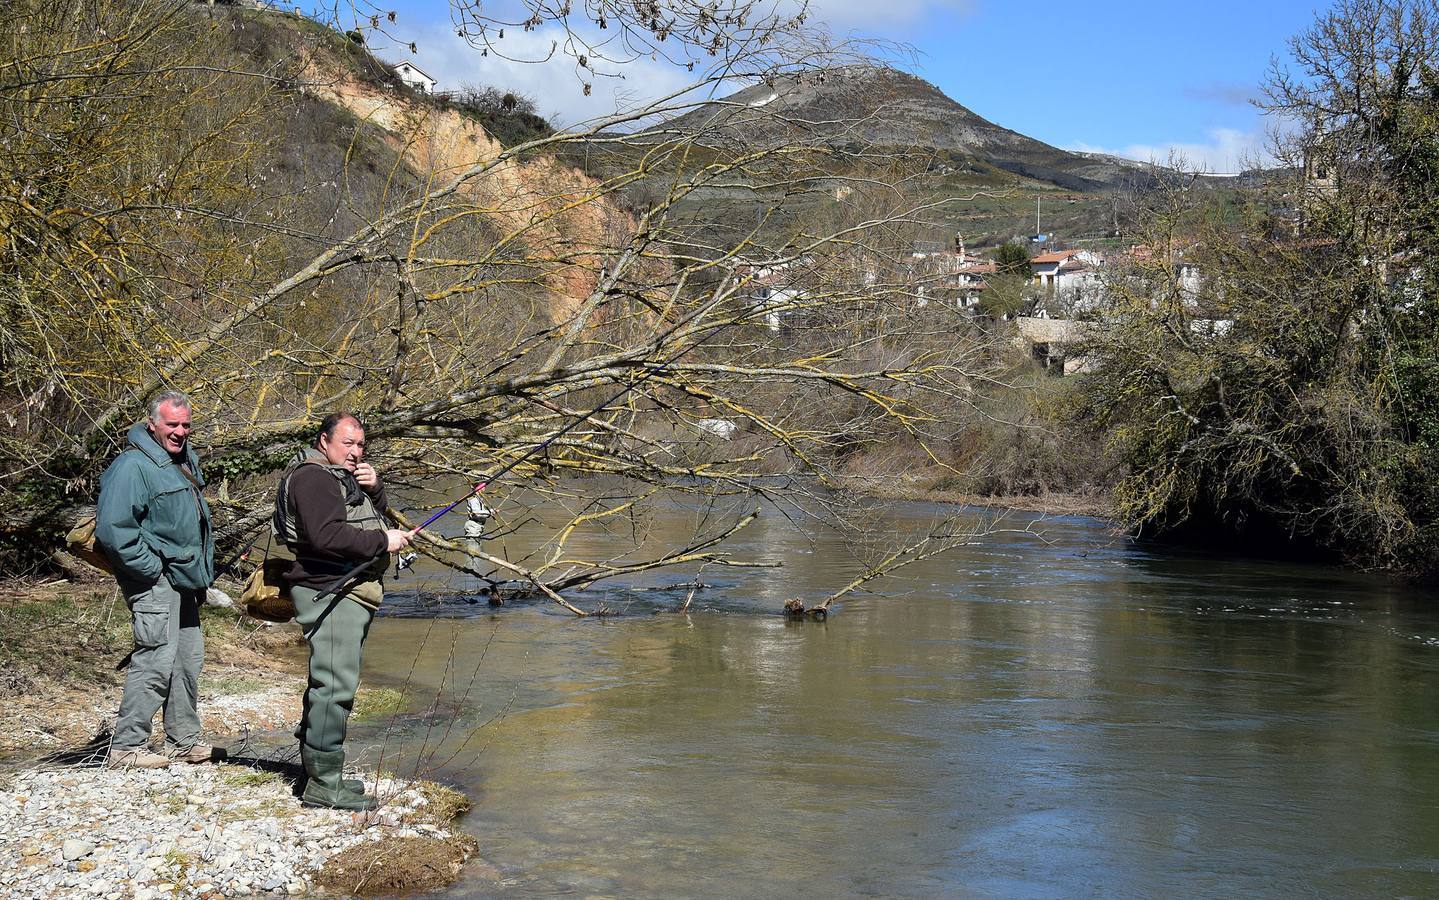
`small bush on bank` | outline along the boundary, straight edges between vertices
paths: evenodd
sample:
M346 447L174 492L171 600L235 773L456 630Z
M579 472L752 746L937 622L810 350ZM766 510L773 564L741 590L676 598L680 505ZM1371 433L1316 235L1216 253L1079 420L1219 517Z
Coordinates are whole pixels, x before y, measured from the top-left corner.
M490 137L507 147L548 136L555 131L545 118L538 114L534 99L524 95L489 86L485 87L466 87L449 99L448 104L479 123Z
M362 688L357 695L352 715L355 720L360 721L377 718L393 714L405 706L405 697L401 691L391 688Z

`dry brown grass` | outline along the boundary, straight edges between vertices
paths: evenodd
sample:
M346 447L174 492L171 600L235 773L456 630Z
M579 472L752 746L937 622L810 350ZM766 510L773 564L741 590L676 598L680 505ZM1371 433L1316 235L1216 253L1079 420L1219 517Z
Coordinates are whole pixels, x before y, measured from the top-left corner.
M848 486L871 496L895 499L965 504L971 506L1039 512L1051 515L1083 515L1109 519L1114 515L1110 495L1100 492L1051 492L1035 494L982 495L947 487L948 479L938 469L928 475L900 476L881 478L852 478L845 480Z
M466 861L477 849L477 840L467 835L445 837L389 837L356 845L330 858L315 878L316 886L352 895L409 894L436 890L453 882Z
M456 819L468 812L472 805L468 796L455 789L431 781L422 781L417 784L418 791L425 797L427 804L422 811L422 818L439 827L448 827Z

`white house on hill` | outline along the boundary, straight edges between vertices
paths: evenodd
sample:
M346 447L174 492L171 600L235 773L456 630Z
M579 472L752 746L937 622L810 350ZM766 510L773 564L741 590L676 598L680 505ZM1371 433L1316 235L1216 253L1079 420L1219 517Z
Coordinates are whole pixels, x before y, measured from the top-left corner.
M433 93L437 84L437 80L412 63L403 62L393 66L394 73L401 81L414 90L421 93Z
M1067 308L1066 316L1096 306L1102 289L1102 278L1098 268L1104 262L1096 253L1084 250L1067 250L1044 253L1029 260L1033 282L1045 289L1049 296Z
M799 313L799 308L810 294L800 283L802 273L787 263L772 267L744 264L736 267L735 271L740 277L748 279L751 290L748 298L752 309L762 313L765 324L772 331L779 331L784 324ZM809 261L805 260L803 265L808 265Z

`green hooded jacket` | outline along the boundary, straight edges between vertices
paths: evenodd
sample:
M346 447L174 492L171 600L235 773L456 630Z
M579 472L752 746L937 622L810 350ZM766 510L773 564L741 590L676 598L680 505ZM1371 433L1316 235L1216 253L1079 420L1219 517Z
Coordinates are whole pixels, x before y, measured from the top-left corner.
M132 426L128 434L129 448L114 460L103 475L96 515L96 542L104 548L122 588L128 592L149 589L165 574L174 588L205 589L214 581L214 548L209 509L202 495L150 433L144 422ZM205 484L194 450L187 444L185 452L188 470L199 485Z

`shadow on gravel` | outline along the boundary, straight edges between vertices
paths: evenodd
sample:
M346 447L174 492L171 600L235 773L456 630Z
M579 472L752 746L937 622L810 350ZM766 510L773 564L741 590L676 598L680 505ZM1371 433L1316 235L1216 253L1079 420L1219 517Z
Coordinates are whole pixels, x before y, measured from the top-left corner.
M97 768L103 765L110 749L111 731L109 726L103 727L83 745L59 749L48 755L41 757L39 761L42 766L56 766L86 768Z
M243 738L231 748L225 761L228 765L245 767L278 775L288 783L295 797L299 797L305 788L306 776L298 755L298 747L292 744L276 746L259 743L252 745L248 738Z
M243 737L231 747L217 746L213 748L210 762L250 768L255 770L277 774L291 784L297 798L304 789L304 771L296 750L252 745L248 737ZM39 759L41 767L99 768L105 764L110 748L112 733L108 727L103 727L83 745L60 749Z

